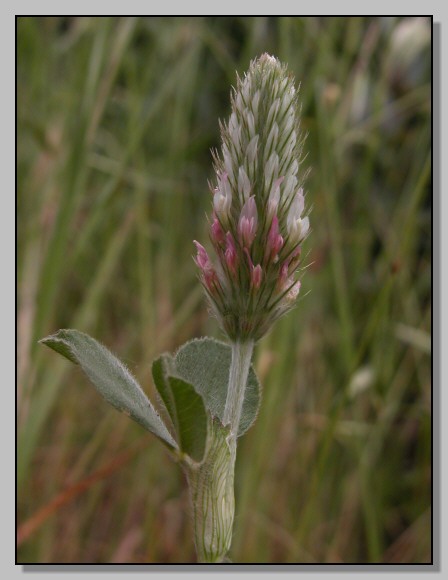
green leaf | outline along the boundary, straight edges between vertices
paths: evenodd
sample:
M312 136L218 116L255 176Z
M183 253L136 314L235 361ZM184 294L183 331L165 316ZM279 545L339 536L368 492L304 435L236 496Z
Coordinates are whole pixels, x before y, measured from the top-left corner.
M39 341L81 367L101 395L115 408L127 414L138 423L161 439L165 443L172 448L178 448L176 443L158 414L137 382L121 361L116 358L108 349L86 334L75 330L59 330L58 332Z
M155 385L165 407L172 422L173 426L177 434L176 423L176 414L175 401L170 386L168 378L169 375L175 374L174 367L174 363L171 355L165 353L157 359L153 361L152 368L152 373Z
M202 397L195 391L192 385L178 377L169 377L169 381L172 393L175 400L175 406L177 414L177 431L179 435L179 445L181 449L197 462L201 461L204 455L207 433L207 415Z
M152 369L155 384L173 424L181 451L187 454L198 463L202 460L204 454L207 434L207 415L202 398L195 390L193 386L178 376L174 376L175 372L174 361L170 355L165 354L154 361Z
M78 365L78 361L76 357L72 353L70 348L62 337L62 333L69 332L67 331L61 330L54 335L52 335L40 340L39 342L48 346L72 362Z
M177 375L194 386L196 392L202 396L206 407L212 415L218 417L222 422L223 418L228 386L229 371L231 362L231 346L210 338L202 338L188 342L179 349L174 358L174 362ZM239 437L248 430L256 418L261 398L261 387L252 365L251 365L247 383L238 434Z

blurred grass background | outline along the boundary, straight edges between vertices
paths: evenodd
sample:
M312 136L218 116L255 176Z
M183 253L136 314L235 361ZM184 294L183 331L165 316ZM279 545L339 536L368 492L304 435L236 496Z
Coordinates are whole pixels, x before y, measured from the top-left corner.
M205 214L212 204L206 181L212 176L210 148L219 145L218 119L228 116L230 87L255 57L266 51L286 62L300 84L310 175L306 187L313 231L306 244L301 301L256 348L255 364L265 389L258 422L240 442L236 476L237 512L231 558L236 562L329 563L426 563L431 561L431 134L431 22L429 18L249 17L110 18L20 17L18 21L18 514L20 563L195 562L186 485L179 467L171 462L156 439L106 405L75 367L36 343L59 328L76 328L95 336L127 363L151 397L154 393L150 371L152 357L198 335L221 336L216 324L208 315L192 258L192 239L207 240Z

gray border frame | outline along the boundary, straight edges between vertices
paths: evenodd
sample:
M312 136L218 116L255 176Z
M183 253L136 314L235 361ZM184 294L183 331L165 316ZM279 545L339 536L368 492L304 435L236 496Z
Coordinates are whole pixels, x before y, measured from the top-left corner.
M437 315L432 317L433 328L432 332L433 344L433 383L432 394L433 398L432 477L433 494L432 513L432 534L433 564L405 564L401 565L375 564L312 564L240 564L218 565L172 564L16 564L16 574L18 566L25 573L42 573L46 574L63 573L147 573L219 573L289 573L293 572L324 573L382 573L386 572L420 574L427 572L434 573L441 572L441 390L441 282L441 205L441 89L441 22L432 21L432 65L433 69L432 88L433 120L432 149L433 207L432 234L433 250L432 273L433 310Z

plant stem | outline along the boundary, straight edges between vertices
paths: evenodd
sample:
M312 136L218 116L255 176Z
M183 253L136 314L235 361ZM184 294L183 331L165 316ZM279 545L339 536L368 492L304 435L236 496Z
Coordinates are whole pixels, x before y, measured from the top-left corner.
M194 536L199 563L219 563L224 561L231 544L235 506L234 499L234 473L238 432L245 392L254 345L253 341L237 341L232 344L232 354L226 403L224 412L223 423L212 421L210 425L206 452L202 463L188 465L187 471L193 508Z
M199 464L189 465L187 471L193 509L193 522L196 550L199 563L219 563L223 561L230 547L231 542L234 514L234 487L233 482L235 458L234 446L229 446L228 437L229 431L218 422L210 420L207 450L203 461Z
M230 427L230 439L237 440L238 432L245 392L251 361L254 345L254 340L247 340L245 341L236 341L232 343L232 357L229 375L229 380L226 403L224 413L223 424Z

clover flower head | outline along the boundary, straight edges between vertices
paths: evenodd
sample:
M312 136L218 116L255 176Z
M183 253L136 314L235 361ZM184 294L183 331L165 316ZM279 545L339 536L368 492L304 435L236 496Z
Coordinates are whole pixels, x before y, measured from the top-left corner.
M257 339L264 335L275 321L294 306L302 284L295 277L300 262L301 246L310 229L303 187L305 175L301 169L303 137L300 130L298 96L293 79L286 69L275 57L265 54L252 62L244 78L237 78L237 86L231 94L231 113L227 123L221 123L221 152L214 152L215 185L211 187L213 196L213 208L210 236L216 256L213 263L202 245L195 241L197 252L196 262L200 271L200 277L214 313L230 339Z

